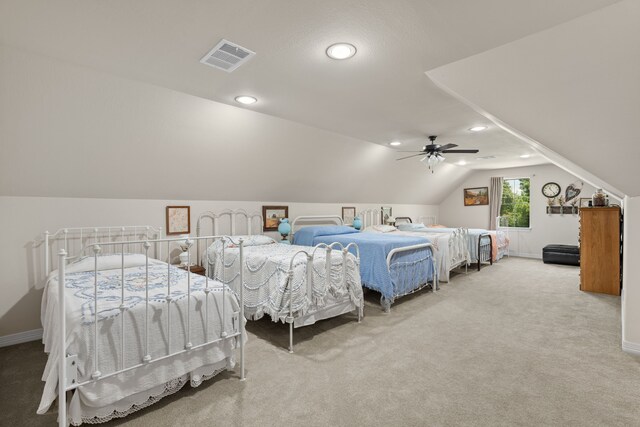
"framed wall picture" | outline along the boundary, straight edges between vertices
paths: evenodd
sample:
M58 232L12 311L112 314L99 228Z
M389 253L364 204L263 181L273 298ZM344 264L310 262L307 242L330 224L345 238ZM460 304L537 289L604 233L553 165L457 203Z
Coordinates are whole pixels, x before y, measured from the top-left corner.
M381 207L381 218L382 224L386 224L388 219L391 217L392 217L392 207L383 207L385 206Z
M580 198L579 201L579 207L582 208L588 208L589 206L589 202L592 201L592 198Z
M475 188L464 188L464 206L472 206L489 205L489 200L488 187L479 187Z
M288 218L288 206L262 206L263 224L263 231L278 231L279 220L283 218Z
M166 206L166 235L190 234L190 206Z
M352 225L354 219L356 215L356 208L354 207L342 207L342 218L345 225Z

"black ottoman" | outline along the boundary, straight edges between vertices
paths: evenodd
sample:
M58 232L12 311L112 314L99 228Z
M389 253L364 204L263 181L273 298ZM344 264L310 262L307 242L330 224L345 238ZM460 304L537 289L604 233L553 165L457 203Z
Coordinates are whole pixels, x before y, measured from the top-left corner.
M551 244L553 245L548 245L543 248L543 262L545 263L569 265L580 266L580 255L579 246Z

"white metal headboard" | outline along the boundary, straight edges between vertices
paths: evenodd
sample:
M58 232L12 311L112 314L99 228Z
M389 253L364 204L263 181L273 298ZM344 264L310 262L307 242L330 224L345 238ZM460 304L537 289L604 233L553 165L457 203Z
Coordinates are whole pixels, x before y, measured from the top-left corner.
M297 226L297 230L305 226L320 225L344 225L342 217L338 215L311 215L307 216L299 216L294 219L291 223L291 232L289 236L289 241L293 243L293 237Z
M230 210L232 209L227 209L215 214L213 211L206 211L200 214L197 220L196 231L198 237L203 231L203 220L211 219L213 230L213 235L219 235L219 229L220 223L223 218L228 217L230 224L230 231L229 235L233 236L237 234L237 217L243 217L246 222L247 231L245 234L249 235L258 234L262 234L262 224L263 220L261 214L256 212L252 213L248 213L242 209ZM256 229L253 226L255 218L259 220L259 225ZM254 228L258 231L256 233L252 232Z
M418 219L417 223L422 223L427 226L437 224L437 217L432 215L433 216L419 216Z
M263 234L263 218L261 214L257 212L249 213L243 209L226 209L218 213L211 211L205 211L198 216L196 227L196 236L209 235L202 230L206 224L206 220L210 220L212 225L213 231L209 234L217 235L221 234L219 230L222 219L228 217L230 228L228 235L233 236L237 235L238 231L237 222L239 216L246 224L246 235ZM198 241L196 250L197 256L197 262L200 262L201 242ZM257 218L257 227L253 227L256 223ZM255 233L253 230L257 230Z
M60 229L53 233L45 232L41 242L45 244L45 277L51 272L51 256L57 254L60 249L64 249L67 255L67 261L71 261L83 256L86 247L98 243L117 242L122 244L107 246L117 253L123 251L130 252L138 250L142 245L138 241L162 238L162 228L148 225L138 226L111 226L89 227L72 227ZM157 248L153 257L157 258L161 257Z
M362 228L363 230L370 226L378 225L382 225L382 214L381 209L371 208L366 210L365 210L358 213L357 216L361 219L362 223Z

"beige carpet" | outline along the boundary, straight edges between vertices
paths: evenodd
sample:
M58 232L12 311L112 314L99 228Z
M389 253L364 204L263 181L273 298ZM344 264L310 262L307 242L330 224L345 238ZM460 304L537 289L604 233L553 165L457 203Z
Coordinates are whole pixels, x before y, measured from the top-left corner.
M505 425L640 426L640 360L620 350L620 298L579 292L577 267L547 266L536 260L511 258L467 275L458 275L436 293L425 291L398 301L387 315L379 310L377 294L368 294L364 321L358 325L352 316L329 320L296 331L296 353L290 356L284 348L288 338L286 326L266 320L249 323L248 380L239 382L234 373L225 373L196 389L187 388L151 407L115 424L166 426L182 424L238 426L279 425L393 425L414 426ZM45 360L40 343L29 343L0 350L2 398L0 402L1 424L20 426L55 425L56 413L38 417L35 412L43 386L39 380Z

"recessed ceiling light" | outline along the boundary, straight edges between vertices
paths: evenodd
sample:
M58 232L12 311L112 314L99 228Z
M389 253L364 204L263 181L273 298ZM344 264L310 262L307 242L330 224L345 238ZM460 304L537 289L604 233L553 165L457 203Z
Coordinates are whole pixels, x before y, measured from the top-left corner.
M526 159L530 157L532 155L528 154L524 154L520 156L521 158Z
M479 132L487 129L487 126L475 126L469 129L469 130L473 132Z
M402 144L400 141L393 141L389 143L389 145L394 146L398 146Z
M340 60L347 59L352 57L356 54L357 50L352 44L346 43L337 43L332 45L327 48L326 53L330 58Z
M235 99L236 102L246 105L249 105L257 102L257 98L250 96L237 96Z
M467 164L468 163L464 160L460 160L457 164L461 166L463 166Z

